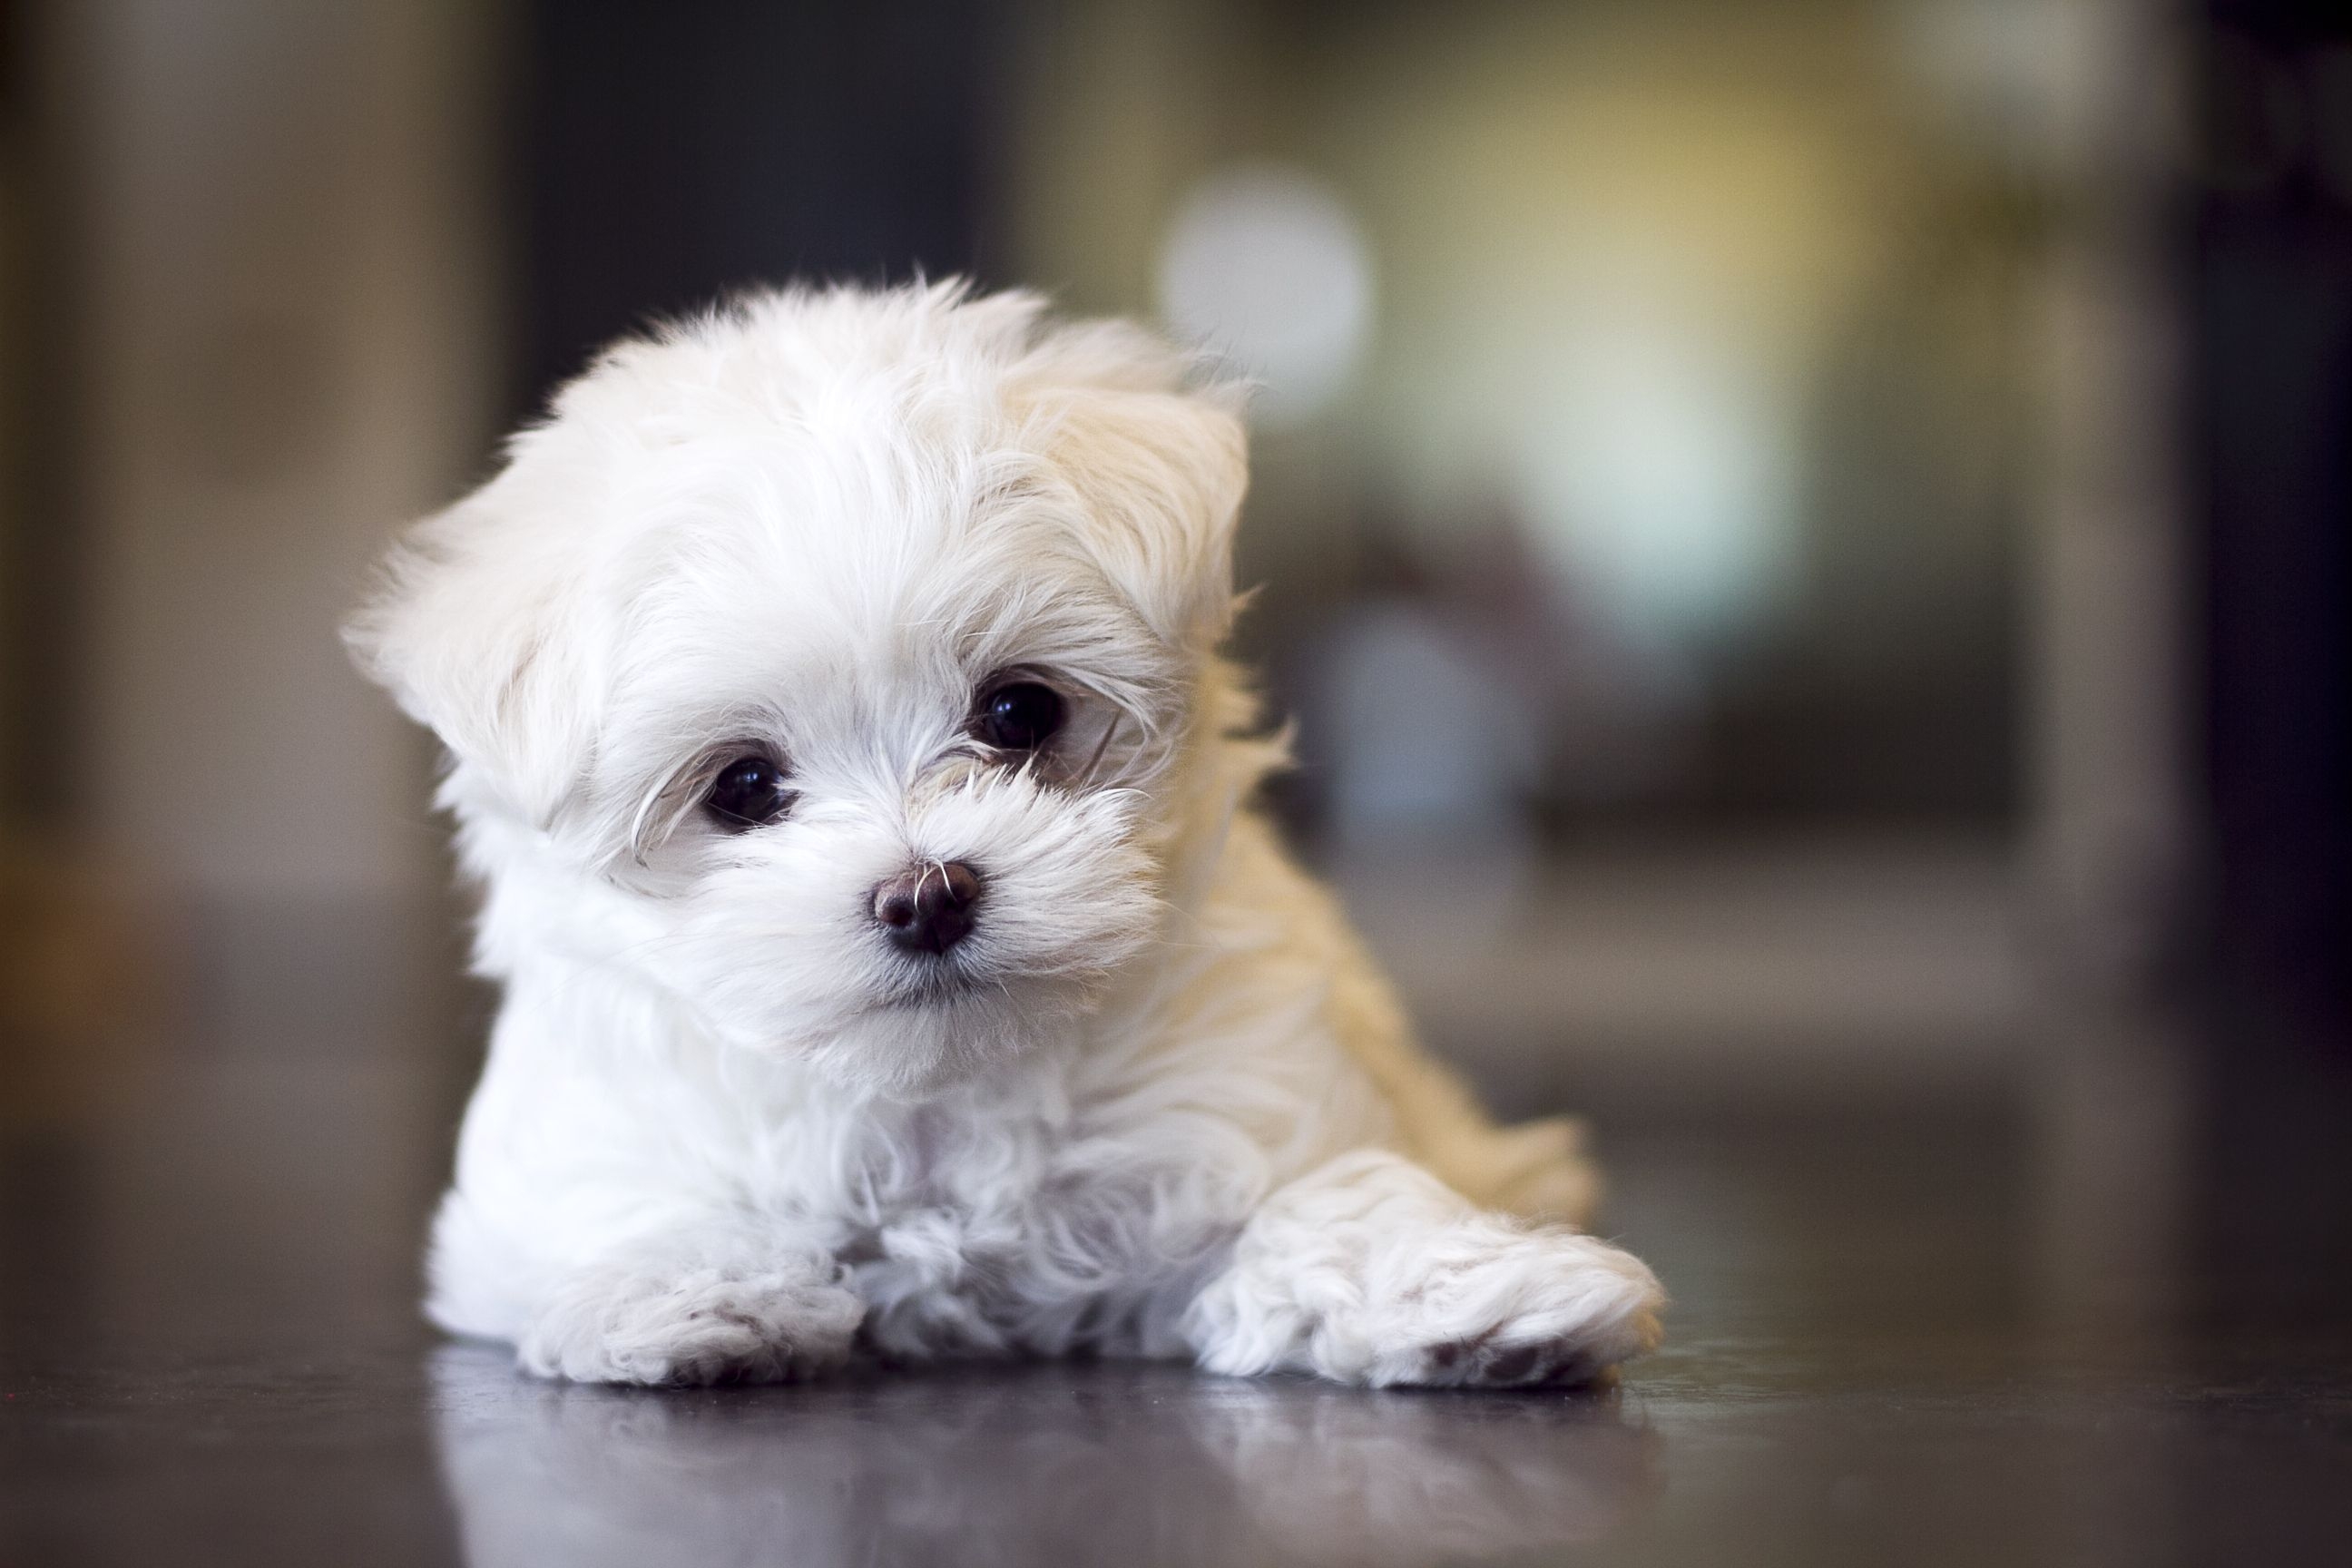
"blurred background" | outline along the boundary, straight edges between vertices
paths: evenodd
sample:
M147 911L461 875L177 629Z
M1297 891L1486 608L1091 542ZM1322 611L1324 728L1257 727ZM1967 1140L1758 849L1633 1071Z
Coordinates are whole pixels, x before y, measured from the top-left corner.
M431 748L348 668L334 632L388 532L483 478L499 437L609 336L750 283L960 274L1167 322L1260 378L1242 579L1261 590L1240 634L1301 757L1273 803L1310 859L1339 881L1433 1037L1511 1112L1568 1105L1699 1141L1768 1121L1783 1150L1824 1119L1955 1129L2006 1235L1991 1291L2051 1312L2221 1310L2146 1287L2190 1249L2341 1258L2347 1205L2294 1151L2333 1140L2346 957L2347 457L2352 447L2352 22L2322 7L2236 0L986 0L819 6L707 0L10 0L0 7L0 1225L90 1215L84 1251L49 1257L44 1293L180 1248L204 1268L341 1279L400 1315L489 1003L458 978L463 908L428 798ZM1751 1241L1793 1225L1723 1187L1676 1210ZM2270 1194L2223 1237L2210 1196ZM316 1232L298 1256L267 1240L272 1215Z

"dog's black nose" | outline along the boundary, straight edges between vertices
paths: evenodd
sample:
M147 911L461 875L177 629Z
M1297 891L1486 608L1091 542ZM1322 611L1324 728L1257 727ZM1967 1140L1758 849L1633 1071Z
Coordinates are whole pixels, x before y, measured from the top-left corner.
M876 889L873 901L874 916L895 942L907 950L942 954L971 932L982 882L977 873L962 862L934 863L887 880Z

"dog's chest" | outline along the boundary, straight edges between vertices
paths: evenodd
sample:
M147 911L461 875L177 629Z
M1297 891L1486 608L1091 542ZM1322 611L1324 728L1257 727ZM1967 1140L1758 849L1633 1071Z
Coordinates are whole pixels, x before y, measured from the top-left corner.
M869 1336L895 1352L918 1355L1024 1348L1053 1352L1081 1342L1129 1351L1151 1343L1154 1304L1223 1252L1240 1218L1213 1205L1188 1204L1168 1168L1141 1155L1126 1163L1064 1120L1039 1114L971 1115L964 1107L933 1106L908 1110L874 1127L841 1184L836 1253L871 1311Z
M1041 1115L1006 1108L924 1104L877 1118L845 1146L842 1166L831 1188L832 1208L845 1230L845 1251L877 1253L902 1252L911 1246L935 1246L950 1231L968 1248L1003 1248L1031 1226L1050 1225L1074 1194L1061 1170L1066 1132Z

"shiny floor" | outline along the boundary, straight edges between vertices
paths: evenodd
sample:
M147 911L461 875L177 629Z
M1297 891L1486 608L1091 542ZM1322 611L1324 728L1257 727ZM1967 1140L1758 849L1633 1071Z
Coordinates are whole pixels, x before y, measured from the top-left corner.
M2127 1064L2011 1095L1693 1115L1655 1103L1604 1116L1616 1232L1653 1259L1676 1295L1669 1348L1605 1393L1377 1394L1120 1364L982 1368L782 1389L643 1394L522 1380L490 1349L439 1343L413 1316L415 1245L444 1159L456 1085L366 1063L221 1057L155 1073L98 1113L0 1136L0 1568L176 1562L430 1564L1702 1563L2036 1564L2345 1562L2352 1537L2352 1310L2294 1225L2333 1226L2341 1206L2260 1225L2313 1196L2315 1164L2279 1163L2281 1128L2324 1151L2343 1122L2303 1093L2240 1118L2252 1156L2220 1153L2229 1103L2199 1089L2196 1133L2165 1110L2190 1079Z

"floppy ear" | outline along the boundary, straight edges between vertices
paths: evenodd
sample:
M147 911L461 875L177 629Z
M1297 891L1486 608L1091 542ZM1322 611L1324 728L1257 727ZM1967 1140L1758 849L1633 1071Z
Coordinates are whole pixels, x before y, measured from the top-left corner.
M1229 628L1234 614L1233 536L1247 483L1246 439L1235 393L1224 388L1193 390L1087 386L1072 389L1056 415L1053 459L1076 491L1090 518L1085 543L1115 584L1126 593L1158 634L1171 644L1212 647Z
M551 528L507 510L502 481L494 480L477 494L414 527L384 563L377 592L344 627L344 638L362 670L392 693L404 711L434 731L461 766L475 771L524 821L545 827L584 775L592 742L596 670L586 667L593 643L581 623L585 599L579 563L583 543L570 529Z

